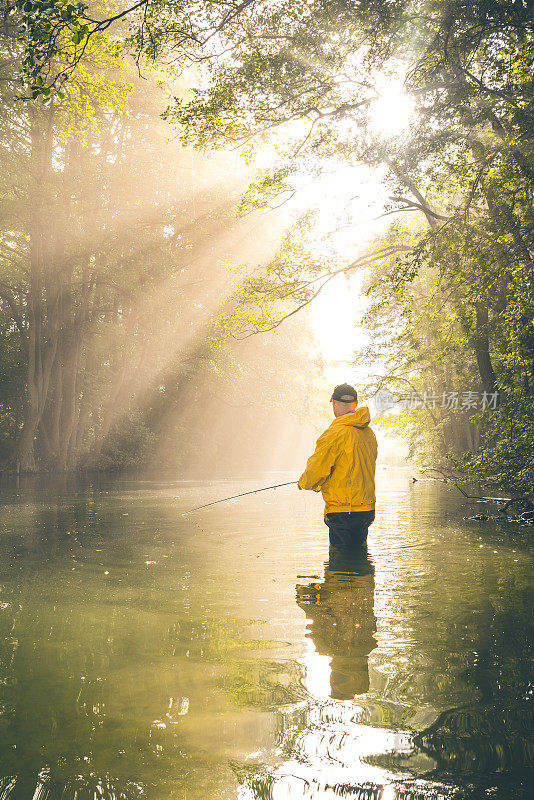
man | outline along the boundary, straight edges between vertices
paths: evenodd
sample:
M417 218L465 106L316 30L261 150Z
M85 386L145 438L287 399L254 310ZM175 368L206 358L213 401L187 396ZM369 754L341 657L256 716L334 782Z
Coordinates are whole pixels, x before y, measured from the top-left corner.
M369 426L370 414L367 405L357 409L358 400L356 390L348 384L341 384L334 389L331 399L335 419L317 441L315 451L308 461L304 472L298 481L299 489L321 491L325 502L325 522L329 529L330 545L339 550L351 550L365 544L369 525L375 520L375 468L377 453L376 437Z

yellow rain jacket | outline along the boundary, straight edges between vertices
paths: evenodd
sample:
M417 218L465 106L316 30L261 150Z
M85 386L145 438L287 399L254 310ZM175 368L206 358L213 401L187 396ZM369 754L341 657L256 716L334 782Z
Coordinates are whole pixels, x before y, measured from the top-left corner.
M321 491L325 502L325 513L360 511L372 510L375 506L375 466L377 455L377 443L375 435L369 426L370 414L367 406L362 406L354 411L337 417L317 441L315 451L307 462L306 468L298 483L302 489Z

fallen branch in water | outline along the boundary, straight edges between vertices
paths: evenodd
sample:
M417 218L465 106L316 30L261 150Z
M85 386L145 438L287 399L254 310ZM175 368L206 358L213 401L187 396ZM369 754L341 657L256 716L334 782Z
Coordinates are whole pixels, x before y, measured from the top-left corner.
M527 512L534 511L534 504L531 498L525 496L513 497L492 497L473 495L467 493L457 482L458 476L449 474L448 476L441 468L423 468L421 472L435 471L440 473L444 477L440 478L434 478L431 480L438 480L446 483L450 483L458 489L465 498L472 499L482 502L495 502L504 505L497 510L508 518L507 509L515 502L521 502L527 505ZM413 478L414 482L419 479Z

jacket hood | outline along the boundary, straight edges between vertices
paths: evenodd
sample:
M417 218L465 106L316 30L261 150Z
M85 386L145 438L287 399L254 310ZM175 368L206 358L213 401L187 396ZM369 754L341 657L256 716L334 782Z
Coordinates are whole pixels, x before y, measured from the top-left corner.
M340 416L334 419L330 426L340 425L363 428L369 425L371 419L369 409L367 406L361 406L354 411Z

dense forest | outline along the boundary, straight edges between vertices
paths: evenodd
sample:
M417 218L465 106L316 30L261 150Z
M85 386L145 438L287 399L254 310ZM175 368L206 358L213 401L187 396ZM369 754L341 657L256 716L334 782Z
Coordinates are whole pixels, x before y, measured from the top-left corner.
M192 468L209 451L221 470L227 466L228 432L221 423L232 411L239 414L242 439L268 437L267 417L282 425L281 394L288 390L301 397L302 363L314 371L305 336L293 330L291 358L296 374L279 369L290 339L245 342L232 337L232 320L238 313L233 294L239 282L236 265L270 259L273 223L237 219L235 211L245 186L246 172L232 155L208 160L172 141L172 132L161 118L165 98L153 74L142 79L118 60L109 40L94 43L59 100L24 102L11 70L22 52L18 35L8 16L3 32L2 209L0 443L3 467L27 470L115 469L148 464ZM251 384L262 395L264 411L245 408ZM248 313L241 300L239 314Z
M190 406L205 393L239 400L261 376L262 418L278 425L288 391L305 407L317 372L305 310L329 282L361 270L368 298L364 322L370 344L355 354L355 364L368 378L362 389L390 402L381 424L409 437L412 455L524 493L532 493L534 436L533 101L534 20L528 0L391 0L328 0L179 2L144 0L130 7L43 0L3 2L1 110L2 174L0 435L4 467L24 470L122 467L163 457L172 419L174 449L199 449L198 437L223 435L196 422ZM353 185L330 212L330 230L318 235L317 215L325 210L290 203L310 185L335 172L347 183L364 167L378 177L385 196L376 220L362 218L361 186ZM257 426L251 409L240 413L243 442ZM341 229L354 235L342 251L330 244ZM394 126L403 113L408 124Z

